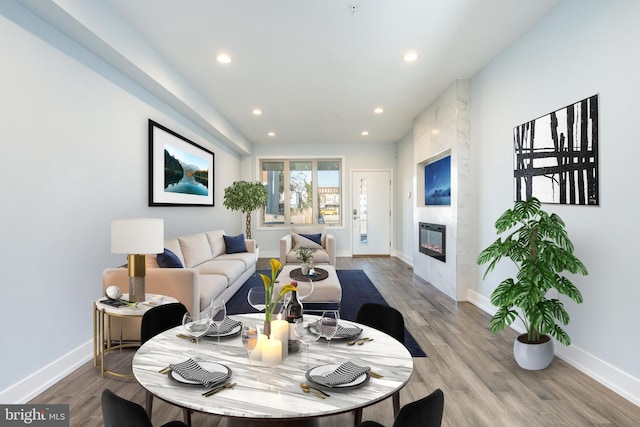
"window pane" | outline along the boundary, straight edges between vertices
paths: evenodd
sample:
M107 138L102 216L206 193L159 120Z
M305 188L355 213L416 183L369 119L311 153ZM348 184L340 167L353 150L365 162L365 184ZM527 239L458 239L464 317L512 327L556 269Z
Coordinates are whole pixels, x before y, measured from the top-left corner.
M318 186L317 190L318 206L318 223L330 225L340 225L340 176L339 161L318 161Z
M262 161L262 182L267 190L268 196L267 203L262 212L262 220L263 224L284 224L285 219L284 204L284 162L280 161L274 162L270 162Z
M313 224L312 199L312 161L290 161L289 181L290 191L290 202L291 224Z

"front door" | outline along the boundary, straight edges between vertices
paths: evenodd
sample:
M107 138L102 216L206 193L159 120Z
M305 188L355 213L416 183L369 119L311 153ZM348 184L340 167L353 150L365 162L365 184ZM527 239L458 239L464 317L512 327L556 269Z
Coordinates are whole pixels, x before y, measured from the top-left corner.
M352 209L351 213L352 223L352 255L390 255L391 199L391 171L352 171Z

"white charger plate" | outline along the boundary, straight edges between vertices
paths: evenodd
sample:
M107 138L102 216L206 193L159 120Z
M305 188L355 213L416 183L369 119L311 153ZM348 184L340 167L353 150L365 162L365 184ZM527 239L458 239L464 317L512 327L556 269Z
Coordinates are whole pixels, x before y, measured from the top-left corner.
M226 372L226 376L219 381L211 385L210 387L214 387L217 385L222 384L228 380L232 372L230 368L225 365L219 363L213 362L203 361L199 361L198 364L205 370L212 372ZM183 384L191 385L204 386L201 382L184 378L178 373L172 370L171 370L168 375L170 379Z
M360 387L364 385L369 381L370 377L368 373L364 373L351 382L330 387L323 384L318 383L312 379L311 375L325 375L330 373L336 370L341 364L328 364L326 365L317 366L307 371L306 375L306 379L314 385L328 389L336 390L337 389L347 389L356 388Z

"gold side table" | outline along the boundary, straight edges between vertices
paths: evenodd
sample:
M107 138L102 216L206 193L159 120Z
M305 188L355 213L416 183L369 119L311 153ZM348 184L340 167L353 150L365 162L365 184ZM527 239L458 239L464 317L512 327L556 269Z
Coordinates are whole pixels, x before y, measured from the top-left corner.
M161 304L174 303L179 301L172 297L154 294L146 294L145 301L139 303L134 307L128 305L117 307L101 303L105 300L105 296L94 301L94 366L100 367L101 371L101 377L104 378L105 373L118 377L125 378L133 378L133 374L123 373L105 369L105 355L112 351L141 346L139 341L127 342L123 341L122 326L122 318L142 318L145 312L157 305L151 302L158 299L162 300ZM112 340L112 324L114 319L118 319L120 329L119 340ZM122 299L127 300L129 294L123 294Z

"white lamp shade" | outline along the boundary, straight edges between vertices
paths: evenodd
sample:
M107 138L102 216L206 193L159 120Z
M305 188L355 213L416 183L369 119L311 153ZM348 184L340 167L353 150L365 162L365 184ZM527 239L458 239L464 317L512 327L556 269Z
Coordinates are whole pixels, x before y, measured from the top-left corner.
M111 227L111 252L123 254L141 254L162 253L164 249L164 223L163 219L149 218L134 218L130 219L120 219L112 220Z

